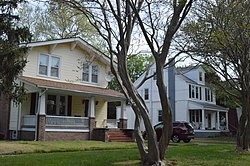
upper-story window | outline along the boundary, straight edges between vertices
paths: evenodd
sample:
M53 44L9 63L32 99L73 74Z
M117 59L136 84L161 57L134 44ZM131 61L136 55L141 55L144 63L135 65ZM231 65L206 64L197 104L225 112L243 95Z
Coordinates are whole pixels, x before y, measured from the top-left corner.
M189 85L189 98L195 98L195 86L193 85Z
M213 94L211 90L207 88L205 88L205 101L209 101L213 102Z
M90 64L84 63L86 64L83 64L82 80L83 81L91 82L96 83L98 82L98 76L99 70L98 65Z
M58 57L44 54L40 54L39 59L39 74L42 75L43 75L51 77L59 77L60 63L60 58Z
M149 100L149 89L147 88L145 89L144 90L144 98L145 100Z
M189 98L193 98L197 99L202 100L202 88L201 87L189 84Z
M201 72L199 72L199 81L203 81L203 73Z

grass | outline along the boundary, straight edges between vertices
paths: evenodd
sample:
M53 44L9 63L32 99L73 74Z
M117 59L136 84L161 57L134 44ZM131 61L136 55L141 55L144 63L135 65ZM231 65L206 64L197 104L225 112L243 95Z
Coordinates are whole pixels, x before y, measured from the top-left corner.
M37 141L39 142L33 141L0 141L0 155L13 154L18 154L37 153L41 153L62 152L83 151L103 150L132 149L136 149L137 147L135 143L125 143L109 142L103 143L105 142L95 141L74 141L72 142L68 141L48 142L43 142Z
M39 166L42 165L57 166L55 165L66 166L74 165L76 166L85 165L89 166L122 165L128 166L129 165L139 165L140 159L138 151L135 143L120 143L89 141L63 142L38 142L20 141L12 142L0 141L0 165L6 166L11 165ZM208 139L196 139L187 144L185 143L171 143L166 153L166 161L172 165L184 166L195 165L211 166L222 165L247 166L250 162L250 153L234 153L235 145L235 140L231 138L210 138ZM13 154L11 155L3 155L5 154ZM47 152L45 153L39 153L41 152Z

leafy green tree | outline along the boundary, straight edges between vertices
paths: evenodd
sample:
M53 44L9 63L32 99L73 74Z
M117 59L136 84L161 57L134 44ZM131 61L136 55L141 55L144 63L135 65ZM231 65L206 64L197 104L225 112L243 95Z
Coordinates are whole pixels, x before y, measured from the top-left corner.
M128 72L130 76L132 82L134 82L145 72L146 72L153 63L154 61L153 56L147 55L130 55L127 60ZM121 91L121 88L116 79L112 79L112 80L109 85L109 88L119 91Z
M237 144L236 149L240 151L248 151L250 146L250 62L250 42L249 38L250 34L250 0L222 0L220 1L198 1L195 11L193 14L193 21L185 27L184 30L186 37L186 41L190 44L186 48L186 52L189 52L192 58L209 66L223 79L223 82L217 81L217 84L226 92L237 99L242 105L242 114L240 118L237 136Z
M32 41L39 41L56 39L67 38L77 37L81 37L88 42L92 44L98 48L103 48L103 40L97 34L97 32L93 27L88 21L86 17L78 11L74 11L70 10L67 6L65 6L48 1L49 2L38 3L40 2L35 3L31 5L27 3L23 4L19 9L18 12L20 16L20 23L28 27L33 35Z
M13 0L9 1L0 1L0 93L1 99L6 99L4 100L9 101L9 99L13 99L15 101L19 101L23 93L23 87L18 85L15 81L17 77L22 71L26 63L25 57L24 57L28 49L25 45L20 46L21 43L26 43L30 41L31 35L28 29L24 27L16 26L19 20L18 16L14 14L14 10L17 8L18 4L22 3L24 0ZM0 117L6 117L1 119L0 126L0 130L3 130L5 133L5 138L7 138L8 125L9 115L9 108L0 108Z

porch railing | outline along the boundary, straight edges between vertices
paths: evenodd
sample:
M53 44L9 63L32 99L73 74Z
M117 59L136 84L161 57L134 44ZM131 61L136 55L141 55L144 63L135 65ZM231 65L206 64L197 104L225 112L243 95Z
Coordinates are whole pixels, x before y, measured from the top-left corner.
M50 128L67 129L75 129L88 130L89 128L89 121L88 117L78 117L60 116L46 116L46 128Z
M36 120L36 116L34 115L24 115L23 118L23 126L29 127L27 126L31 127L34 126L35 127Z
M118 121L120 120L116 119L107 119L107 124L106 124L108 128L118 128Z

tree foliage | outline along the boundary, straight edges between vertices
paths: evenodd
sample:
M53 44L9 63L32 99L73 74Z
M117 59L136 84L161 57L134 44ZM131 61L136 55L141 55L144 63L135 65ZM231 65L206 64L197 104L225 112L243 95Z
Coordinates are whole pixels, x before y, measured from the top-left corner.
M148 70L150 66L154 63L154 58L152 56L148 55L132 55L127 58L127 60L128 72L132 82L135 82L142 74ZM119 91L123 91L122 90L116 79L112 79L112 80L109 85L109 88Z
M20 18L20 23L28 27L33 35L32 41L38 41L58 39L64 38L81 37L98 48L101 48L103 45L103 41L97 34L97 32L89 22L87 18L80 12L76 10L73 11L67 7L50 1L46 3L44 2L31 5L26 3L21 6L18 11Z
M26 51L27 52L28 48L24 45L20 46L21 43L26 43L30 41L31 35L28 29L24 27L17 26L19 19L18 15L14 15L14 11L23 0L14 0L10 1L1 1L0 4L0 62L0 92L6 94L4 95L9 96L13 99L16 100L20 99L21 95L24 89L16 83L14 81L16 78L22 71L26 63L25 56Z
M198 1L197 5L193 14L193 21L185 27L184 30L186 36L186 40L189 44L185 52L190 52L194 60L195 59L210 66L224 80L220 82L216 81L219 86L229 94L237 99L242 105L242 115L240 119L237 137L237 150L249 150L250 144L250 62L250 42L249 38L250 34L250 1L246 0L224 0L220 1Z

